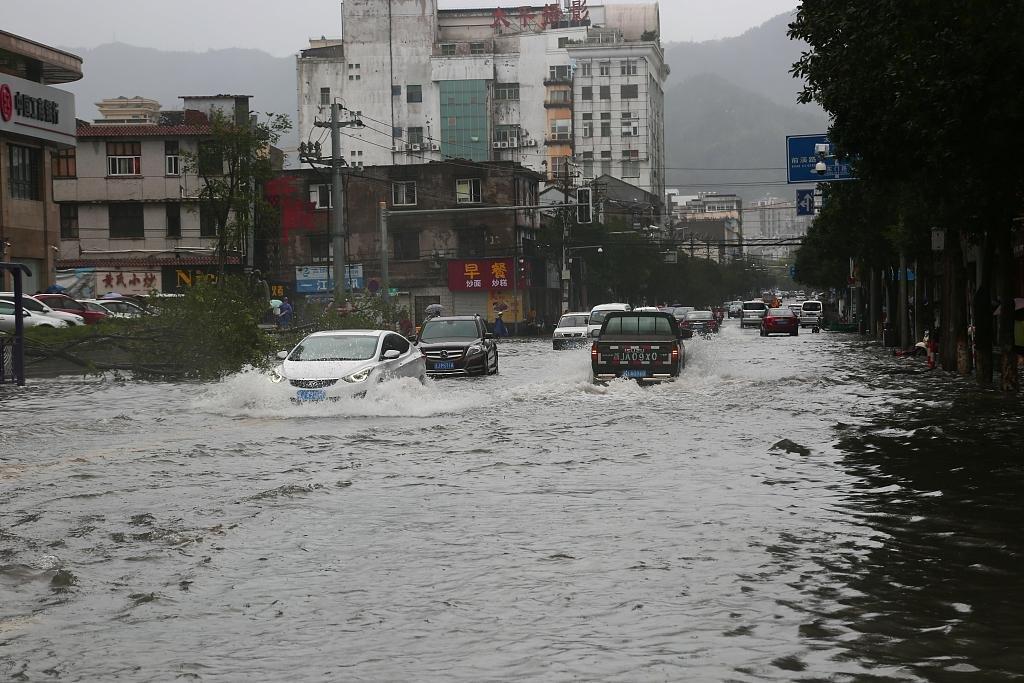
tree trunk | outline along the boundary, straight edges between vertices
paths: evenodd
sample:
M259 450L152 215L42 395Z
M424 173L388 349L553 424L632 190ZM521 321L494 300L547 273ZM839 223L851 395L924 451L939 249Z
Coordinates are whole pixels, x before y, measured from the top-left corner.
M964 292L964 267L959 232L949 228L946 233L943 257L943 291L941 333L939 341L941 362L942 369L953 372L958 370L958 349L962 343L966 346L966 316Z
M1015 283L1015 260L1013 252L1013 238L1011 229L1005 228L996 233L995 245L999 263L998 278L996 288L1000 302L999 331L998 343L1002 351L1001 355L1000 382L1001 389L1006 392L1018 392L1019 388L1018 360L1014 345L1015 305L1014 295Z
M992 240L987 231L979 248L979 271L973 300L975 336L976 380L979 386L988 387L992 386L993 360L993 339L991 298Z
M877 341L879 337L880 303L879 293L878 270L873 266L870 270L869 295L869 322L870 326L869 331L873 340Z

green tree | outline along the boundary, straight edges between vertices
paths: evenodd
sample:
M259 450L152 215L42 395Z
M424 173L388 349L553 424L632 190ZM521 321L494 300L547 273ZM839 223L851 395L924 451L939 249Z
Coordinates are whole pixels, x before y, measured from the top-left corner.
M216 234L216 254L219 278L223 278L229 254L242 252L244 240L255 228L258 216L270 214L274 210L263 197L262 186L275 172L272 148L292 126L286 115L266 114L263 119L241 120L215 109L210 116L211 134L200 141L198 152L183 154L184 167L187 173L197 174L201 181L198 205L201 222L207 222Z

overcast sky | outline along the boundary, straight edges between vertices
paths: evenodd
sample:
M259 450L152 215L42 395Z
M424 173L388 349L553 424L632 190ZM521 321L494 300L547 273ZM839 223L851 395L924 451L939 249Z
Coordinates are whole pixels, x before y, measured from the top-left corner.
M178 0L157 3L152 0L1 0L3 7L2 29L51 46L89 48L114 41L166 50L200 51L233 47L258 48L278 56L293 54L306 46L309 36L339 36L339 2L335 0ZM701 41L734 36L796 6L798 0L664 0L660 3L663 40L668 41ZM441 8L500 6L508 8L528 4L541 5L543 0L527 4L523 0L441 0ZM621 3L633 3L649 0L614 0ZM590 0L589 5L601 4L600 0Z

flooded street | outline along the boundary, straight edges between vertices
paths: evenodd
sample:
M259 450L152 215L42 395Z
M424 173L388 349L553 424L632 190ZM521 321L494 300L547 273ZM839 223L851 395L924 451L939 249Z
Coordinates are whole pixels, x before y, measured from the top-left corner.
M999 681L1024 679L1024 470L1020 400L982 393L967 382L886 357L852 336L823 334L763 339L729 321L718 339L687 342L688 365L677 383L647 389L625 381L599 388L591 384L589 350L552 352L549 340L501 344L501 375L479 379L393 383L364 399L316 406L290 404L283 389L254 372L213 385L128 383L96 378L37 379L17 397L4 388L0 440L0 680L672 680Z

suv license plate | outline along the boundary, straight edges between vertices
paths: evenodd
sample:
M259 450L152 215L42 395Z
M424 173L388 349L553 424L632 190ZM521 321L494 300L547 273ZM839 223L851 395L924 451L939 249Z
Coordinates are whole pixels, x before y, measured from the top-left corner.
M297 400L302 401L323 401L327 399L326 391L322 390L297 390Z
M455 370L455 365L454 361L437 361L433 363L434 367L433 370Z
M647 370L629 369L623 371L623 377L628 378L633 378L638 379L647 377Z

